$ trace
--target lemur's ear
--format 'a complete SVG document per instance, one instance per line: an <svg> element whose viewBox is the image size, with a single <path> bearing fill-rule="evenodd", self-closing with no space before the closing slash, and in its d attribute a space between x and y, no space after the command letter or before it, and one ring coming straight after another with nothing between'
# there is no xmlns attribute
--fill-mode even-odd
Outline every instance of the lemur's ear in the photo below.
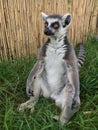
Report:
<svg viewBox="0 0 98 130"><path fill-rule="evenodd" d="M71 18L71 14L68 13L66 14L63 16L62 15L63 27L67 27L65 26L70 25L72 17Z"/></svg>
<svg viewBox="0 0 98 130"><path fill-rule="evenodd" d="M45 19L49 16L48 15L42 12L41 15L42 13L42 17L45 22L47 20Z"/></svg>

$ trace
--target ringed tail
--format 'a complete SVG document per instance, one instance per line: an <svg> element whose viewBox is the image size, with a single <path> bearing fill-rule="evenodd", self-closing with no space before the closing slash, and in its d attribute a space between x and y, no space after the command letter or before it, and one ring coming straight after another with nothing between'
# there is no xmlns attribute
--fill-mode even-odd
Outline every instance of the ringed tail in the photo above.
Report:
<svg viewBox="0 0 98 130"><path fill-rule="evenodd" d="M85 49L83 43L79 43L78 46L79 50L77 58L78 62L78 66L79 68L84 64L85 58Z"/></svg>

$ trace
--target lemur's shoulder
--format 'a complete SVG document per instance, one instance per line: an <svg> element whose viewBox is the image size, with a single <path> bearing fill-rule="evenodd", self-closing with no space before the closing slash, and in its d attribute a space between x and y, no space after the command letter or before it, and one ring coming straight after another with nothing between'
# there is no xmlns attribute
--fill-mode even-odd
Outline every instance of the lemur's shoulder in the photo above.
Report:
<svg viewBox="0 0 98 130"><path fill-rule="evenodd" d="M43 60L46 55L47 47L50 41L49 37L45 43L44 43L40 49L38 56L39 61L40 60Z"/></svg>
<svg viewBox="0 0 98 130"><path fill-rule="evenodd" d="M63 59L67 60L73 57L72 54L73 56L74 50L74 49L72 45L66 36L64 39L64 43L66 48L65 55Z"/></svg>
<svg viewBox="0 0 98 130"><path fill-rule="evenodd" d="M66 46L66 50L65 55L63 59L66 60L67 64L73 66L71 67L77 66L76 63L77 65L77 61L75 51L73 46L67 38L66 36L64 39L64 43Z"/></svg>

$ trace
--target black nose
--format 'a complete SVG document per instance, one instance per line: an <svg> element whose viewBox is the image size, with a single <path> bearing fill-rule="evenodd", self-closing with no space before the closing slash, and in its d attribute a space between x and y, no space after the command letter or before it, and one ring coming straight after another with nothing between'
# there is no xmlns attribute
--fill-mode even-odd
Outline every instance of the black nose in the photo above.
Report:
<svg viewBox="0 0 98 130"><path fill-rule="evenodd" d="M47 35L54 35L54 33L48 28L47 27L44 31L44 34Z"/></svg>

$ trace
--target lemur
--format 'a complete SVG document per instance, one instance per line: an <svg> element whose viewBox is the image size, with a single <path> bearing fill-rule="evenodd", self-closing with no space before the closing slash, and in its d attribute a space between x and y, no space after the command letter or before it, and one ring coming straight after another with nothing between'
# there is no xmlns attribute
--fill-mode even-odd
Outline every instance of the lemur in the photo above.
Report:
<svg viewBox="0 0 98 130"><path fill-rule="evenodd" d="M33 112L34 108L34 107L40 96L43 96L54 100L56 105L61 109L61 113L60 116L54 116L54 119L58 120L59 118L62 125L68 121L79 108L80 106L80 99L79 94L80 94L79 73L79 67L83 64L85 56L85 53L84 48L82 43L78 46L80 47L78 57L77 59L73 46L70 43L67 37L68 30L71 23L71 14L68 13L63 16L56 14L51 15L47 15L44 13L42 13L42 17L45 25L44 34L48 36L48 40L45 42L41 48L39 53L37 62L34 67L31 71L28 77L26 87L26 92L30 99L26 102L20 105L19 110L23 110L26 108L30 108Z"/></svg>

